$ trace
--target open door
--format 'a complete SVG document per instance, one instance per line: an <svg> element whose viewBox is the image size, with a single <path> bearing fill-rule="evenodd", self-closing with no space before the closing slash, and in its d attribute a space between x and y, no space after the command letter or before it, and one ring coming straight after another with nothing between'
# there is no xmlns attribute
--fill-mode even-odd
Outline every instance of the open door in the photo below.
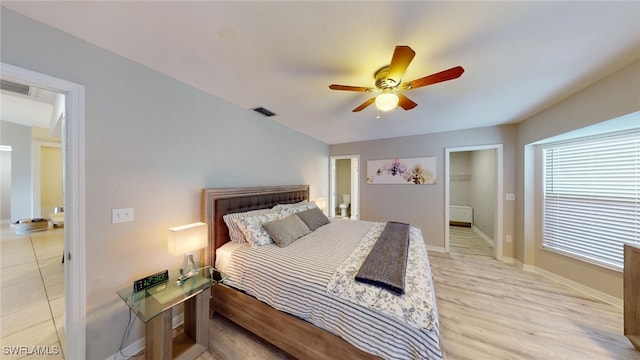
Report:
<svg viewBox="0 0 640 360"><path fill-rule="evenodd" d="M330 186L329 213L329 217L335 217L355 219L359 219L359 155L347 155L343 156L330 156Z"/></svg>

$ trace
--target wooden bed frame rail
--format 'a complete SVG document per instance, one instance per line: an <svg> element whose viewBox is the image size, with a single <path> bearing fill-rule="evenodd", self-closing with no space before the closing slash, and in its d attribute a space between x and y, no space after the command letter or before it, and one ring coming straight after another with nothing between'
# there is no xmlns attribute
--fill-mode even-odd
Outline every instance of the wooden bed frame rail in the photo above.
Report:
<svg viewBox="0 0 640 360"><path fill-rule="evenodd" d="M294 316L282 312L248 295L224 285L215 285L213 289L213 309L230 320L298 359L330 360L339 359L377 359L379 358L355 347L341 338L317 327Z"/></svg>

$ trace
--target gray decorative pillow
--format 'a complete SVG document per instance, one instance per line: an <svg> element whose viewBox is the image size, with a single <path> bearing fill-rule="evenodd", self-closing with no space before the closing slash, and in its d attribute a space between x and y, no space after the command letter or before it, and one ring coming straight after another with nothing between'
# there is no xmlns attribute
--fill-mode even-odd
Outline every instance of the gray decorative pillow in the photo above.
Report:
<svg viewBox="0 0 640 360"><path fill-rule="evenodd" d="M282 219L265 223L262 225L269 234L278 247L285 247L301 237L311 232L311 231L300 218L295 215L291 215Z"/></svg>
<svg viewBox="0 0 640 360"><path fill-rule="evenodd" d="M298 211L295 215L299 217L307 226L311 231L314 231L321 226L322 226L331 222L329 220L320 209L316 207L303 211L299 212Z"/></svg>

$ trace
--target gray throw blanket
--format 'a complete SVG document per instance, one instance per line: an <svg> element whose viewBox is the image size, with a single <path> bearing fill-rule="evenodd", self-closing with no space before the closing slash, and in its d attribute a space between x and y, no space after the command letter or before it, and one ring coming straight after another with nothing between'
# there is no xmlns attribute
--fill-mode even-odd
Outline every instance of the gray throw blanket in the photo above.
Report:
<svg viewBox="0 0 640 360"><path fill-rule="evenodd" d="M394 222L387 222L385 227L355 277L356 281L372 284L389 290L397 294L404 294L405 277L408 252L410 229L409 224Z"/></svg>

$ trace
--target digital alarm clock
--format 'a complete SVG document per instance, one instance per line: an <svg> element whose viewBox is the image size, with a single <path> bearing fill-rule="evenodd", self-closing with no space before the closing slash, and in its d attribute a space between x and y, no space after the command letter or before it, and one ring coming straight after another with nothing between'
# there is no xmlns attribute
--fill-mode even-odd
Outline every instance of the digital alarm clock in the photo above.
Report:
<svg viewBox="0 0 640 360"><path fill-rule="evenodd" d="M144 278L134 281L133 287L134 293L147 289L156 285L164 283L169 280L168 269L153 275L148 276Z"/></svg>

